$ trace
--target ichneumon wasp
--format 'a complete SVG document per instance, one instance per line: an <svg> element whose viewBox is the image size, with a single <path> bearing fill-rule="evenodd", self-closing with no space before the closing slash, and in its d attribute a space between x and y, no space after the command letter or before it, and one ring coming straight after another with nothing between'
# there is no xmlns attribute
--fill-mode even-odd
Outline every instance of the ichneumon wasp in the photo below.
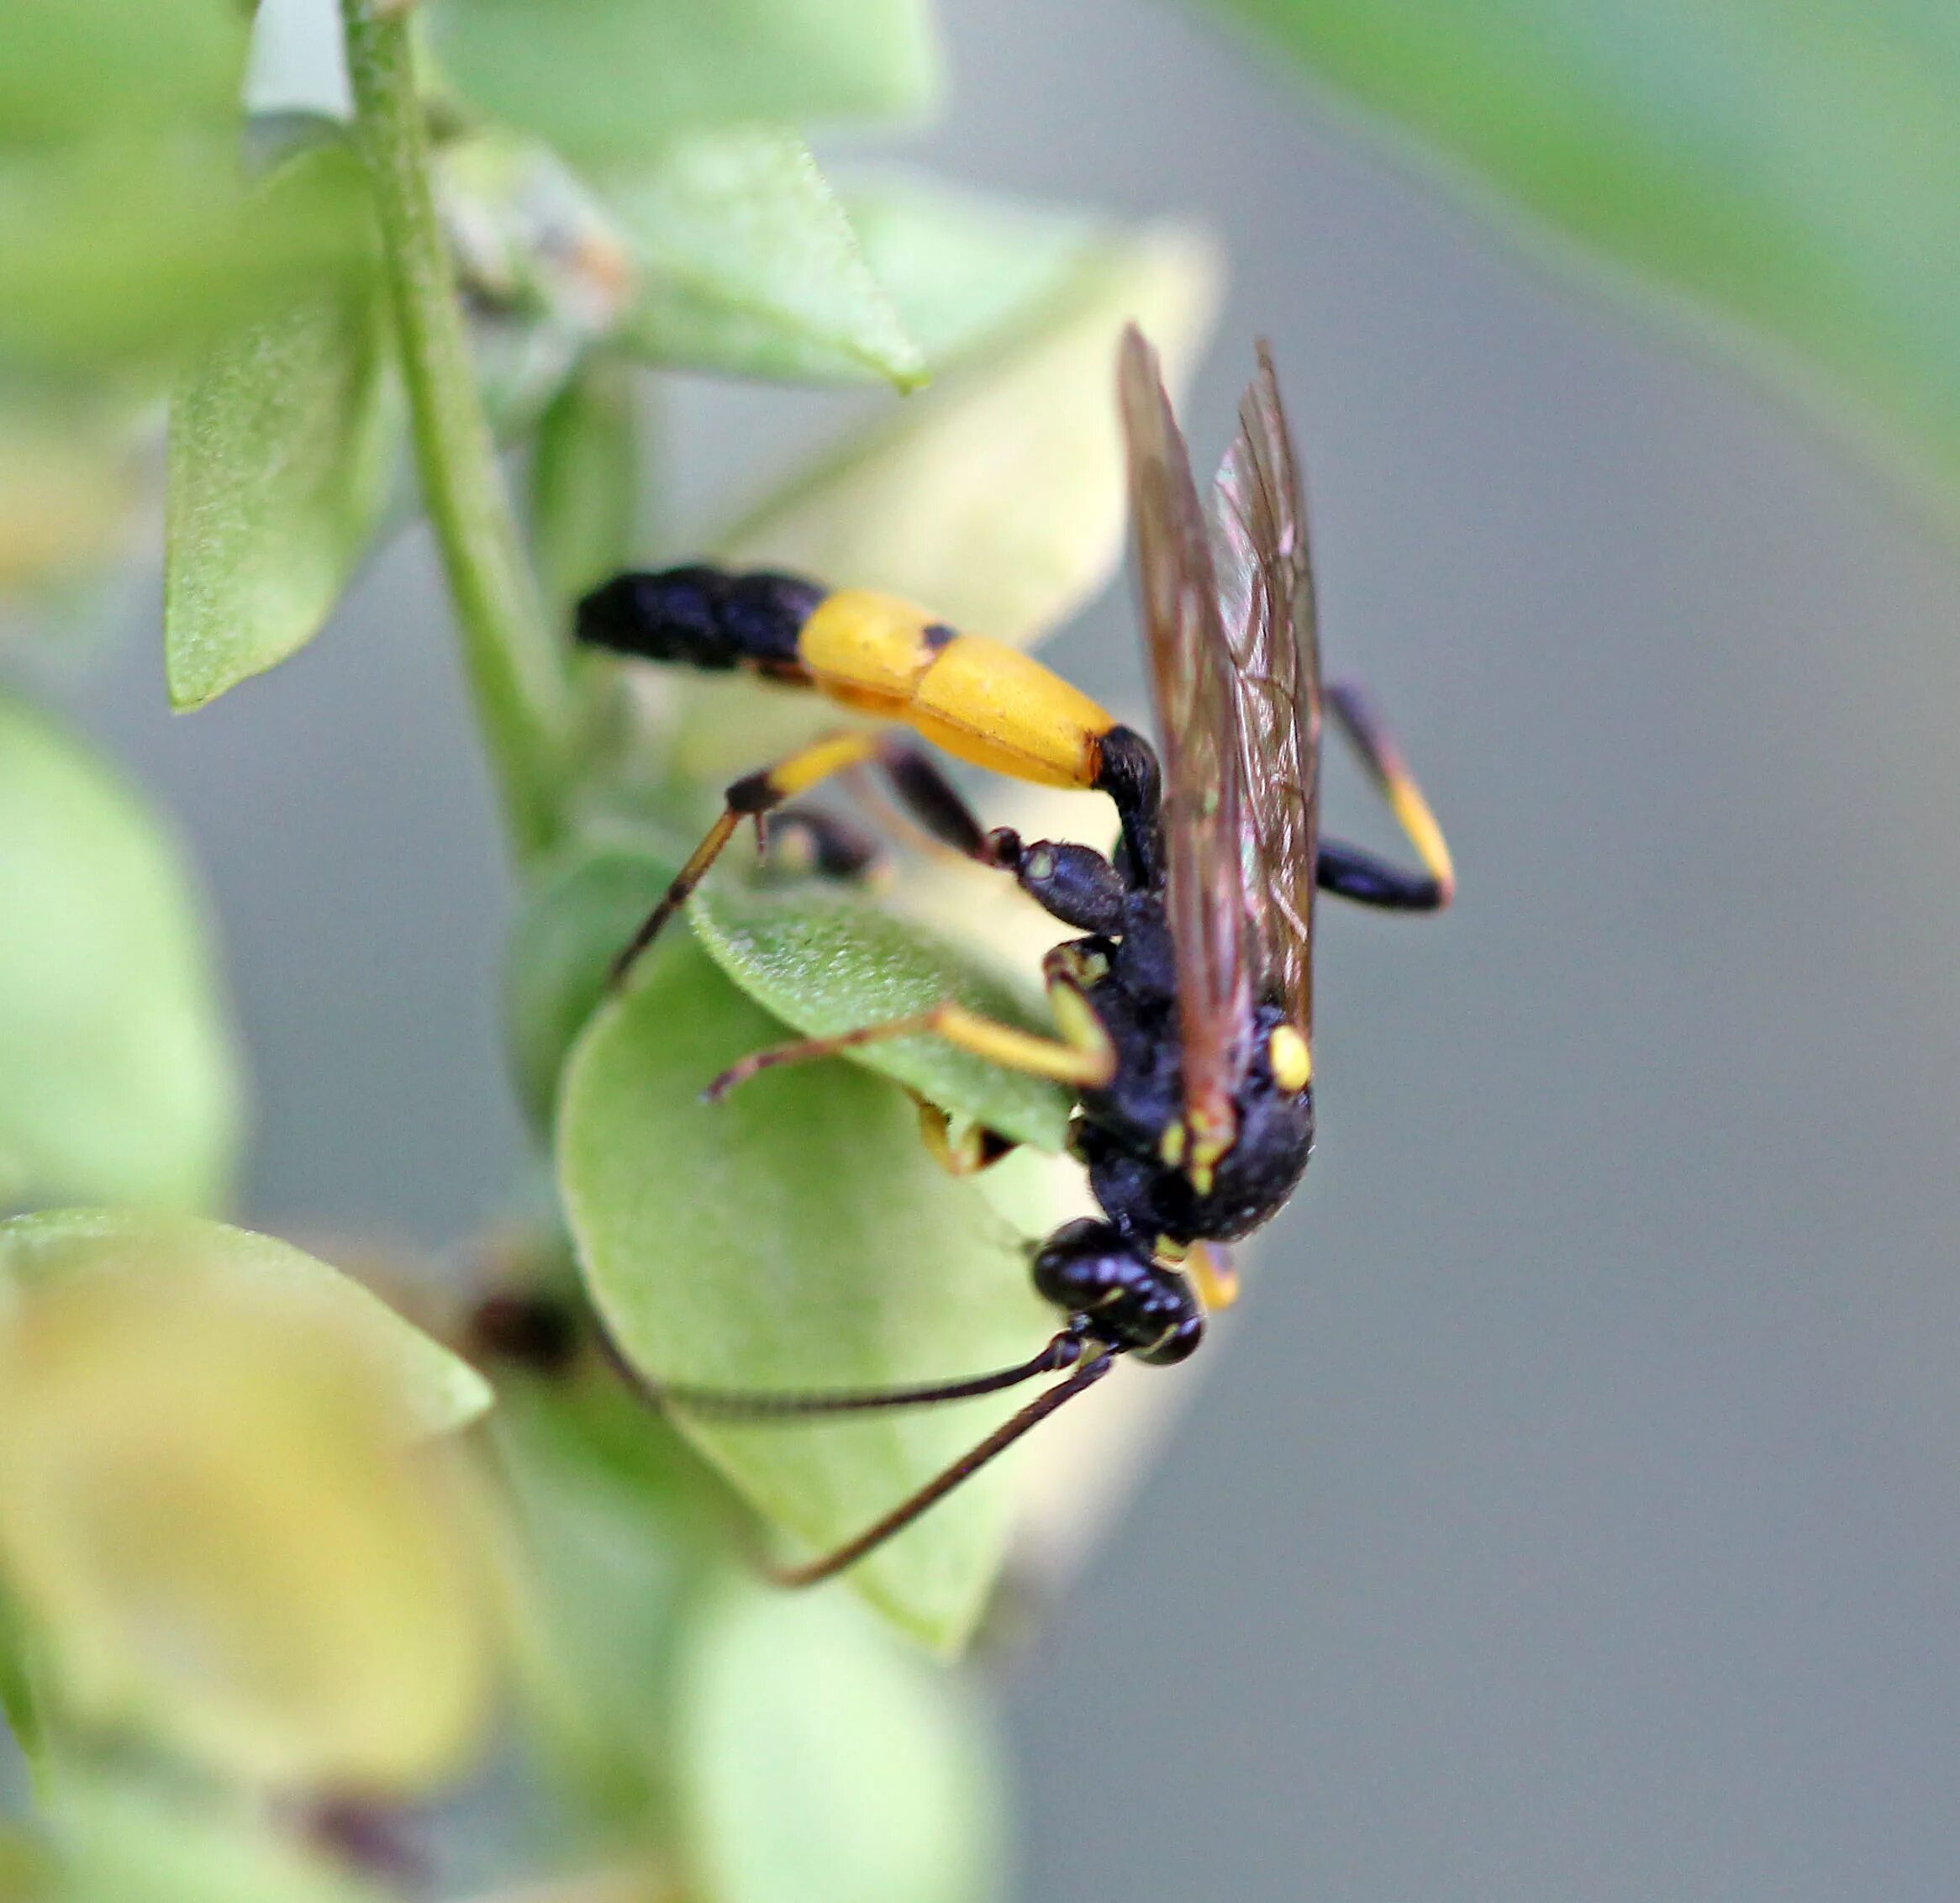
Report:
<svg viewBox="0 0 1960 1903"><path fill-rule="evenodd" d="M1302 488L1269 354L1263 346L1206 515L1153 351L1133 327L1121 342L1118 375L1138 581L1161 751L1030 656L864 590L829 591L793 576L692 567L615 577L579 604L579 640L645 660L758 672L912 730L955 756L1025 780L1107 793L1121 823L1115 853L985 829L921 748L872 727L824 738L730 787L724 811L614 966L616 981L675 914L746 817L757 822L840 771L876 766L906 813L936 840L1003 873L1074 933L1043 964L1056 1035L1039 1036L947 1002L923 1013L753 1054L712 1083L712 1098L764 1069L899 1036L935 1034L998 1063L1058 1080L1077 1094L1070 1139L1104 1215L1065 1224L1033 1256L1035 1286L1065 1320L1030 1361L965 1380L867 1393L743 1394L677 1386L647 1387L654 1399L725 1415L783 1419L930 1405L1000 1391L1047 1374L1062 1376L954 1464L835 1552L777 1575L793 1584L830 1578L913 1521L970 1475L1130 1355L1148 1363L1184 1360L1235 1289L1222 1246L1250 1234L1283 1207L1304 1171L1314 1134L1312 958L1316 888L1380 908L1428 912L1448 904L1454 885L1448 850L1426 803L1357 691L1321 683ZM1423 862L1416 873L1319 835L1322 708L1346 734ZM949 1168L981 1168L1001 1150L983 1131L956 1147L929 1110L925 1136Z"/></svg>

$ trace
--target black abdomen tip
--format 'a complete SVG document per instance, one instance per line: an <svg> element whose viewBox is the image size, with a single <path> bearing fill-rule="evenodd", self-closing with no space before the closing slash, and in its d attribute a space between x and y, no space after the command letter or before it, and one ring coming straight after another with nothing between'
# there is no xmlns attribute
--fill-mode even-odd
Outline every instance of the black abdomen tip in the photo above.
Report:
<svg viewBox="0 0 1960 1903"><path fill-rule="evenodd" d="M711 671L745 665L794 667L799 630L825 592L799 577L764 571L735 576L709 566L692 565L653 572L629 572L615 577L583 597L576 611L575 635L578 642L651 661L677 662Z"/></svg>

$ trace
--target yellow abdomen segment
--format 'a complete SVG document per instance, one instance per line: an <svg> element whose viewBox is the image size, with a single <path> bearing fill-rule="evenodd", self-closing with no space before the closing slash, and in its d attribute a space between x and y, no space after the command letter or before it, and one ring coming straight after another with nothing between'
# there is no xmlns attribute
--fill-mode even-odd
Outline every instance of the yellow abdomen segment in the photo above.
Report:
<svg viewBox="0 0 1960 1903"><path fill-rule="evenodd" d="M827 595L809 616L798 635L798 656L819 688L849 704L869 709L888 704L895 710L910 701L917 683L951 635L923 610L901 599L869 591L846 589Z"/></svg>
<svg viewBox="0 0 1960 1903"><path fill-rule="evenodd" d="M1014 648L983 636L962 635L944 648L921 680L907 719L920 735L958 757L1035 783L1082 788L1093 784L1099 767L1099 739L1115 723L1100 706L1056 674Z"/></svg>
<svg viewBox="0 0 1960 1903"><path fill-rule="evenodd" d="M1087 787L1097 777L1099 739L1114 723L1096 703L1019 650L983 636L959 635L910 604L867 591L845 590L827 597L812 614L798 637L798 656L819 688L844 704L907 723L926 739L957 757L1022 780L1062 787Z"/></svg>

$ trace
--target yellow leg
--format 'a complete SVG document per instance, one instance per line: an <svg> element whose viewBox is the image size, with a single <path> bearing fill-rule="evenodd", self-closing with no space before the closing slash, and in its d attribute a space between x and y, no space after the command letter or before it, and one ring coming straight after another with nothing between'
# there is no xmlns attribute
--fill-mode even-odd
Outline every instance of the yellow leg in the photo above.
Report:
<svg viewBox="0 0 1960 1903"><path fill-rule="evenodd" d="M1063 1036L1046 1037L997 1022L950 999L922 1012L824 1038L798 1041L755 1053L717 1077L703 1094L710 1103L764 1070L829 1057L877 1042L914 1036L934 1035L1004 1067L1047 1078L1077 1089L1094 1089L1107 1084L1115 1071L1115 1052L1105 1032L1074 992L1055 994L1075 998L1080 1011L1058 1010Z"/></svg>
<svg viewBox="0 0 1960 1903"><path fill-rule="evenodd" d="M1390 872L1386 889L1377 892L1350 891L1347 895L1410 909L1441 909L1453 898L1456 879L1452 857L1442 830L1411 772L1367 700L1352 683L1330 683L1325 700L1434 883L1422 894L1406 874L1399 875L1408 889L1395 893L1396 875ZM1345 883L1337 873L1322 884L1341 891ZM1350 850L1334 846L1336 855Z"/></svg>
<svg viewBox="0 0 1960 1903"><path fill-rule="evenodd" d="M623 983L635 962L687 899L730 841L744 817L761 817L830 777L877 756L883 743L879 735L868 732L840 734L819 740L762 772L750 775L728 788L724 809L612 966L609 982L615 988Z"/></svg>
<svg viewBox="0 0 1960 1903"><path fill-rule="evenodd" d="M1016 1147L1013 1141L982 1124L969 1122L956 1140L951 1136L951 1118L942 1108L917 1098L922 1140L930 1156L951 1175L962 1178L974 1175L994 1164Z"/></svg>
<svg viewBox="0 0 1960 1903"><path fill-rule="evenodd" d="M1192 1245L1183 1265L1208 1313L1217 1313L1230 1306L1237 1299L1239 1289L1238 1276L1230 1251L1221 1244L1200 1241Z"/></svg>

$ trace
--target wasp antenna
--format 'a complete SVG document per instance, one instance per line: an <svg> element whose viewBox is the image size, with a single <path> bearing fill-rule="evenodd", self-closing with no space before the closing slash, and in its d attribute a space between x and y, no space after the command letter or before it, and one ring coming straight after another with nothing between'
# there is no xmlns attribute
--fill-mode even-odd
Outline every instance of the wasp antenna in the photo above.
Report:
<svg viewBox="0 0 1960 1903"><path fill-rule="evenodd" d="M768 1574L776 1584L791 1589L818 1584L843 1572L900 1532L1062 1406L1101 1379L1114 1365L1119 1351L1105 1347L1060 1383L1039 1395L981 1442L852 1540L815 1560L792 1567L771 1567Z"/></svg>
<svg viewBox="0 0 1960 1903"><path fill-rule="evenodd" d="M1020 1363L963 1379L881 1389L821 1392L755 1393L649 1381L631 1367L609 1335L605 1337L609 1356L621 1375L640 1396L656 1406L678 1405L700 1413L761 1421L919 1407L983 1396L1075 1365L1083 1354L1084 1336L1073 1327L1060 1331L1035 1355Z"/></svg>

